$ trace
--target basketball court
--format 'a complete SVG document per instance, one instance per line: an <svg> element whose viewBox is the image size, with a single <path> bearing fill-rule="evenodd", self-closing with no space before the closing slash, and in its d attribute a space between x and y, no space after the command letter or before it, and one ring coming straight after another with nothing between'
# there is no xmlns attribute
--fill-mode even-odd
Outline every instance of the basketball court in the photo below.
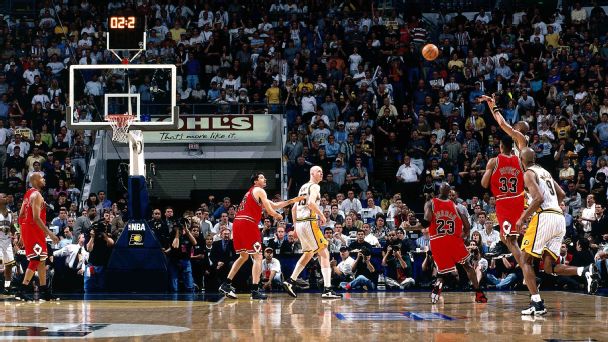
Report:
<svg viewBox="0 0 608 342"><path fill-rule="evenodd" d="M97 294L83 299L82 295L65 299L55 303L18 303L6 298L2 317L4 322L0 331L0 339L68 339L97 338L114 341L125 340L167 341L171 340L240 341L353 341L357 340L452 341L605 341L608 330L608 297L561 292L544 292L543 297L550 313L543 317L521 317L518 312L530 301L527 292L488 292L488 304L473 304L473 293L447 292L437 305L430 305L429 292L378 292L374 293L350 293L340 300L322 300L318 294L302 293L296 300L283 293L271 293L268 301L251 301L245 293L237 300L226 299L216 294L188 295L169 295Z"/></svg>

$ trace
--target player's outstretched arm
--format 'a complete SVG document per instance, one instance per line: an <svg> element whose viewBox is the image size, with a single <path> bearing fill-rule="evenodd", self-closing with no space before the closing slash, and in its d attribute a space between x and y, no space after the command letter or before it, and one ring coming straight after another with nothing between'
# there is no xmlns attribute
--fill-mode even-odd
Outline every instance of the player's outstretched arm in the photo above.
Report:
<svg viewBox="0 0 608 342"><path fill-rule="evenodd" d="M496 158L491 158L487 163L485 172L481 180L481 185L485 188L489 188L490 184L491 178L492 173L496 166Z"/></svg>
<svg viewBox="0 0 608 342"><path fill-rule="evenodd" d="M491 111L494 118L497 122L500 128L508 134L516 143L518 148L522 149L527 146L527 141L524 135L520 132L516 130L505 120L497 106L495 100L494 96L490 97L485 95L480 96L480 101L485 101L488 105Z"/></svg>
<svg viewBox="0 0 608 342"><path fill-rule="evenodd" d="M306 196L299 196L285 201L281 201L277 202L269 201L271 206L276 210L276 209L280 209L298 202L306 198Z"/></svg>
<svg viewBox="0 0 608 342"><path fill-rule="evenodd" d="M281 214L277 213L272 206L270 200L268 200L266 192L262 189L261 188L258 188L254 189L254 196L257 197L262 204L267 213L273 217L278 220L280 220L283 218Z"/></svg>

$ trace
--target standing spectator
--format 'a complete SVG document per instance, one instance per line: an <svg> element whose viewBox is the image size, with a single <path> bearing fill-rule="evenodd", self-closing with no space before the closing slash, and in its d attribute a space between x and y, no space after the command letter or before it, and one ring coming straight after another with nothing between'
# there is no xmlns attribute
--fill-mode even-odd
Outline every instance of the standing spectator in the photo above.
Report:
<svg viewBox="0 0 608 342"><path fill-rule="evenodd" d="M192 274L192 266L190 258L192 253L193 246L197 246L197 241L186 226L187 225L177 224L173 226L172 236L173 234L173 240L170 246L166 250L169 256L168 268L169 272L171 289L174 293L179 291L178 283L178 279L182 280L184 288L186 292L193 292L194 288L194 284Z"/></svg>
<svg viewBox="0 0 608 342"><path fill-rule="evenodd" d="M105 282L105 268L109 261L114 244L114 240L110 237L111 231L110 218L110 214L106 212L102 218L94 224L90 226L89 237L86 245L86 249L89 253L87 268L84 275L84 288L85 292L103 291L106 287ZM90 207L89 213L95 213L95 209Z"/></svg>
<svg viewBox="0 0 608 342"><path fill-rule="evenodd" d="M236 254L234 250L233 243L230 237L230 230L225 228L220 232L221 240L213 242L210 258L214 272L217 275L217 279L221 282L225 281L234 261Z"/></svg>

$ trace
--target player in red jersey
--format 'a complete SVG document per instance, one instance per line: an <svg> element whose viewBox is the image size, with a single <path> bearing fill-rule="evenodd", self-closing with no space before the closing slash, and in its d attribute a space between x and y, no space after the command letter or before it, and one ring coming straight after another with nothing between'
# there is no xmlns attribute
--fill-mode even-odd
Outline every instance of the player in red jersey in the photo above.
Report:
<svg viewBox="0 0 608 342"><path fill-rule="evenodd" d="M46 284L46 264L47 252L46 235L50 238L55 245L60 240L46 227L46 206L43 198L41 192L45 185L45 180L42 175L38 173L34 173L30 178L32 188L28 190L24 196L18 220L21 227L21 239L23 243L27 258L29 262L22 284L15 296L16 300L32 301L33 297L28 293L31 288L29 284L35 272L38 272L41 296L40 300L47 301L58 299L52 295Z"/></svg>
<svg viewBox="0 0 608 342"><path fill-rule="evenodd" d="M248 260L251 254L253 258L251 294L252 299L266 299L267 297L259 287L259 283L261 271L262 255L262 243L261 234L258 224L262 216L262 208L277 220L282 220L282 216L274 210L279 209L297 202L302 198L298 197L287 201L273 202L268 199L264 187L266 187L266 181L265 176L261 173L257 172L252 175L251 180L252 185L243 198L238 208L233 224L233 243L235 251L241 255L233 264L225 282L220 286L219 291L223 293L230 298L236 299L235 289L232 286L232 280L242 265Z"/></svg>
<svg viewBox="0 0 608 342"><path fill-rule="evenodd" d="M487 299L479 287L479 283L474 269L469 262L470 255L465 246L464 240L468 238L470 225L464 213L460 212L457 208L454 202L449 199L450 187L446 182L440 185L440 193L439 198L433 198L425 204L425 219L430 225L429 229L430 241L430 251L431 251L438 270L438 277L431 294L431 300L434 305L437 302L441 294L443 283L443 275L451 272L456 271L456 264L461 264L465 270L476 292L475 301L479 303L486 303Z"/></svg>
<svg viewBox="0 0 608 342"><path fill-rule="evenodd" d="M500 230L501 241L503 241L515 258L518 263L521 264L521 251L518 245L517 241L519 234L516 228L516 223L523 212L525 199L524 194L524 181L523 176L524 172L521 165L520 159L512 153L513 140L510 136L506 136L501 139L500 146L501 153L496 157L492 158L488 161L486 169L481 181L481 185L486 188L490 188L496 199L496 214Z"/></svg>

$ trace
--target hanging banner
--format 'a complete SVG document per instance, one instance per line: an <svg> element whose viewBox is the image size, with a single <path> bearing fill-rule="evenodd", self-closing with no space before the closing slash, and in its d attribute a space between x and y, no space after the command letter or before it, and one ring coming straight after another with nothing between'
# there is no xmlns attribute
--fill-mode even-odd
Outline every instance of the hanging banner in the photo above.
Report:
<svg viewBox="0 0 608 342"><path fill-rule="evenodd" d="M271 115L257 114L252 115L216 115L180 116L179 130L144 131L144 140L146 144L155 143L246 143L269 142L273 140L274 129Z"/></svg>

